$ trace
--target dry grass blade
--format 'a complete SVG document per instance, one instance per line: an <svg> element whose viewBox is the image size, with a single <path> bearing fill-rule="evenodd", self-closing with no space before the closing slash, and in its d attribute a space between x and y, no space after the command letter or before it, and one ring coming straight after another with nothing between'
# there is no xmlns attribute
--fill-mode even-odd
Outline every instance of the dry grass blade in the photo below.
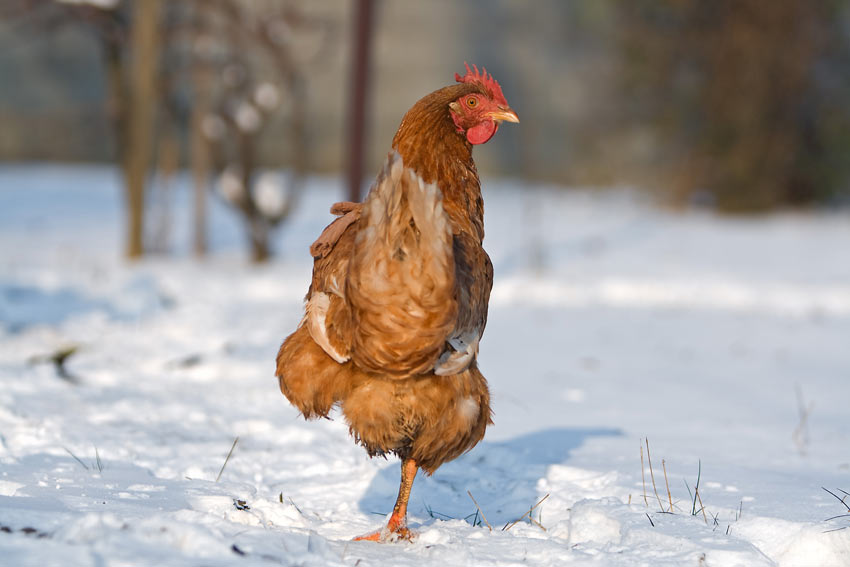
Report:
<svg viewBox="0 0 850 567"><path fill-rule="evenodd" d="M797 446L798 450L801 455L805 455L807 451L809 441L808 424L809 417L814 406L813 403L806 404L804 400L802 390L798 384L795 388L798 405L798 410L800 417L799 423L792 433L792 440Z"/></svg>
<svg viewBox="0 0 850 567"><path fill-rule="evenodd" d="M70 357L78 352L80 347L77 345L71 345L59 349L51 354L31 356L28 360L29 364L53 363L56 370L57 376L69 383L76 385L80 383L79 378L68 371L65 364Z"/></svg>
<svg viewBox="0 0 850 567"><path fill-rule="evenodd" d="M288 499L291 505L303 516L304 514L300 508L295 503L291 497L288 497Z"/></svg>
<svg viewBox="0 0 850 567"><path fill-rule="evenodd" d="M704 505L703 505L698 487L696 488L695 489L695 493L700 505L700 509L702 512L703 517L706 524L707 526L707 518Z"/></svg>
<svg viewBox="0 0 850 567"><path fill-rule="evenodd" d="M698 463L698 476L694 491L692 508L691 515L697 515L701 511L703 515L705 523L707 524L707 518L704 506L701 500L700 490L701 472L701 459ZM699 511L696 507L697 502L699 502L700 507Z"/></svg>
<svg viewBox="0 0 850 567"><path fill-rule="evenodd" d="M848 512L850 512L850 505L844 500L848 497L846 495L843 499L836 494L828 489L824 487L822 487L822 489L831 495L844 505L847 509ZM838 489L845 494L847 494L845 491Z"/></svg>
<svg viewBox="0 0 850 567"><path fill-rule="evenodd" d="M87 470L90 470L88 466L72 452L66 447L63 447L68 454L82 466Z"/></svg>
<svg viewBox="0 0 850 567"><path fill-rule="evenodd" d="M649 465L652 483L655 494L661 511L664 512L663 506L658 493L656 483L654 479L654 473L651 461L650 449L649 448L648 438L645 439L646 444L647 454L647 458Z"/></svg>
<svg viewBox="0 0 850 567"><path fill-rule="evenodd" d="M532 514L529 515L529 519L531 523L537 526L542 530L544 531L548 531L542 524L542 507L538 512L538 517L539 518L535 519Z"/></svg>
<svg viewBox="0 0 850 567"><path fill-rule="evenodd" d="M838 491L845 495L844 497L840 497L835 493L824 487L821 488L834 497L850 512L850 507L847 502L847 498L850 494L846 491L839 488ZM846 518L850 518L850 513L842 514L831 517L824 520L826 522L834 521L834 520ZM845 530L849 527L847 525L824 531L823 533L828 533Z"/></svg>
<svg viewBox="0 0 850 567"><path fill-rule="evenodd" d="M234 441L226 458L215 480L215 483L219 481L234 451L239 439L238 435L234 440Z"/></svg>
<svg viewBox="0 0 850 567"><path fill-rule="evenodd" d="M488 529L492 532L492 527L487 520L485 515L484 515L483 511L480 507L477 502L474 498L469 490L467 490L467 492L469 496L472 500L481 516L481 517L486 525L487 525Z"/></svg>
<svg viewBox="0 0 850 567"><path fill-rule="evenodd" d="M643 495L646 507L648 507L648 500L646 492L645 474L645 470L643 452L643 445L641 442L639 446L640 447L641 467L642 479L643 491Z"/></svg>
<svg viewBox="0 0 850 567"><path fill-rule="evenodd" d="M543 497L533 506L524 514L516 520L510 523L505 525L502 529L502 531L507 531L511 529L515 525L531 514L541 503L547 499L551 495L548 493Z"/></svg>
<svg viewBox="0 0 850 567"><path fill-rule="evenodd" d="M669 510L672 514L673 510L673 505L672 496L670 491L668 479L666 469L666 461L662 458L662 463L666 487L668 495L669 506Z"/></svg>

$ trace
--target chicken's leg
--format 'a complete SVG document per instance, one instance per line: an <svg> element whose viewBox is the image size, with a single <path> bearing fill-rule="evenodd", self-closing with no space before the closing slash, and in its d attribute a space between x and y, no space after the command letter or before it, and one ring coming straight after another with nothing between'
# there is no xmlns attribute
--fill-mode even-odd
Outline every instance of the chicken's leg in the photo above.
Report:
<svg viewBox="0 0 850 567"><path fill-rule="evenodd" d="M401 468L401 481L398 496L392 513L386 527L373 533L357 537L355 541L367 540L372 541L385 541L393 539L410 539L412 535L406 524L407 506L414 479L418 469L416 462L412 458L402 459Z"/></svg>

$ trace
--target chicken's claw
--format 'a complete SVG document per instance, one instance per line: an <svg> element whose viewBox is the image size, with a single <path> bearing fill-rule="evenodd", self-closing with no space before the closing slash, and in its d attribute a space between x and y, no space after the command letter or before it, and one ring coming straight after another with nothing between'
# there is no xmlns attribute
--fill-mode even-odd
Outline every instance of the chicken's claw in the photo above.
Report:
<svg viewBox="0 0 850 567"><path fill-rule="evenodd" d="M405 527L400 527L395 530L391 530L388 526L380 530L354 538L353 541L372 541L382 543L390 543L398 541L411 541L416 538L416 533Z"/></svg>

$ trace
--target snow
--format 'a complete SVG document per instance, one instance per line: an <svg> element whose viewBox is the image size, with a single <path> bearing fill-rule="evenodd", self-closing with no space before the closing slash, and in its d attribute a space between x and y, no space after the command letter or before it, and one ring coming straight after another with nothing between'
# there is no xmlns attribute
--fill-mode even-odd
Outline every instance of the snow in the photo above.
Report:
<svg viewBox="0 0 850 567"><path fill-rule="evenodd" d="M242 180L242 175L238 168L234 166L229 166L222 171L217 180L216 186L219 193L230 203L239 203L245 196L245 189Z"/></svg>
<svg viewBox="0 0 850 567"><path fill-rule="evenodd" d="M265 171L258 174L256 180L254 187L254 198L257 208L265 217L270 219L279 218L285 211L288 204L289 196L287 192L285 180L281 173L270 171Z"/></svg>
<svg viewBox="0 0 850 567"><path fill-rule="evenodd" d="M256 87L254 95L254 100L258 107L263 110L268 112L273 110L278 106L280 99L280 95L276 86L267 82L263 82Z"/></svg>
<svg viewBox="0 0 850 567"><path fill-rule="evenodd" d="M233 113L233 117L240 130L247 133L253 133L259 130L262 123L262 119L260 113L250 102L240 101L235 104Z"/></svg>
<svg viewBox="0 0 850 567"><path fill-rule="evenodd" d="M119 0L55 0L59 3L83 5L88 5L105 10L114 9L118 6Z"/></svg>
<svg viewBox="0 0 850 567"><path fill-rule="evenodd" d="M189 183L184 177L175 202L174 254L128 265L121 260L122 204L118 173L106 167L0 166L0 556L4 565L416 565L815 566L850 566L850 520L847 508L825 491L850 490L850 348L850 263L844 243L850 241L850 223L845 213L788 213L747 219L659 211L628 192L565 191L485 178L488 247L497 273L488 324L480 346L480 364L491 385L495 423L479 447L414 484L410 512L414 543L351 542L352 537L378 528L395 501L399 472L398 461L371 460L351 441L342 419L303 422L278 391L273 371L277 346L299 321L311 268L307 246L331 219L327 207L340 198L337 179L312 178L298 209L276 237L277 260L261 268L245 263L239 220L218 202L210 213L212 256L201 262L190 258ZM76 345L61 379L48 355ZM690 496L698 481L705 517ZM641 446L645 462L646 501L641 472Z"/></svg>
<svg viewBox="0 0 850 567"><path fill-rule="evenodd" d="M214 114L209 114L203 117L201 124L201 129L205 137L210 140L217 141L222 139L228 131L226 125L221 117Z"/></svg>

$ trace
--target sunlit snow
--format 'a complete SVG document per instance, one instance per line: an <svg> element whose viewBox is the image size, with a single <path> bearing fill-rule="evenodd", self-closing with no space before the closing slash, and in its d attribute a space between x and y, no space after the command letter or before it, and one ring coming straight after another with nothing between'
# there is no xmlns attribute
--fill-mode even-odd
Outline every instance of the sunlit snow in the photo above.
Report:
<svg viewBox="0 0 850 567"><path fill-rule="evenodd" d="M850 564L850 517L838 498L850 490L850 220L847 213L781 213L757 218L723 218L705 212L669 213L653 208L631 193L571 191L484 179L488 247L497 277L478 362L491 387L495 423L479 446L429 477L417 476L411 499L410 526L418 535L414 543L351 542L352 537L378 528L393 507L400 470L396 459L370 459L352 441L342 418L305 423L280 394L273 373L277 347L299 321L312 266L307 247L331 219L327 208L343 196L338 179L312 178L298 209L275 236L276 259L260 268L249 265L239 218L217 199L210 200L210 256L201 262L191 258L190 185L187 175L175 187L171 254L128 264L121 260L124 233L120 175L109 167L7 166L0 167L0 563L4 565L266 565L429 566L588 565L845 567ZM50 356L75 349L60 368Z"/></svg>

